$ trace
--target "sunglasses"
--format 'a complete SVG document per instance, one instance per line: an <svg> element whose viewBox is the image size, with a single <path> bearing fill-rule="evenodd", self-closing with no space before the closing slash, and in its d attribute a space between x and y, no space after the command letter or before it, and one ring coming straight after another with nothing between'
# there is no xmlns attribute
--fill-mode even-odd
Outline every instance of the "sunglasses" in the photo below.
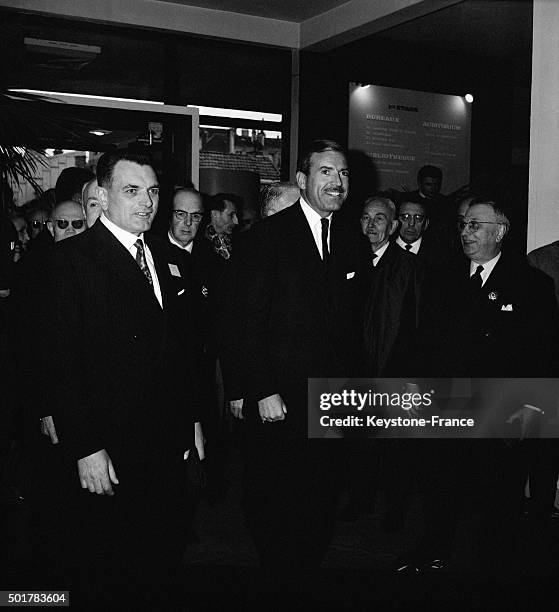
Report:
<svg viewBox="0 0 559 612"><path fill-rule="evenodd" d="M62 230L68 228L70 222L74 229L80 229L84 226L85 222L84 220L72 220L71 222L65 219L57 219L53 221L56 223L57 227Z"/></svg>
<svg viewBox="0 0 559 612"><path fill-rule="evenodd" d="M30 223L31 228L35 229L39 229L43 227L43 226L47 223L39 220L32 220Z"/></svg>

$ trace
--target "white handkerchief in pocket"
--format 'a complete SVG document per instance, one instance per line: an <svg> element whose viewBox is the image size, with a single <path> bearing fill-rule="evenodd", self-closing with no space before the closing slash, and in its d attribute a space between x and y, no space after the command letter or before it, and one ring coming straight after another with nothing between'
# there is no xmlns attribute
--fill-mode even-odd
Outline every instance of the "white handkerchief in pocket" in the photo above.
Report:
<svg viewBox="0 0 559 612"><path fill-rule="evenodd" d="M354 278L355 274L355 272L350 272L346 274L346 279L348 280Z"/></svg>
<svg viewBox="0 0 559 612"><path fill-rule="evenodd" d="M181 276L178 266L175 264L169 263L168 265L172 276L178 277L182 277Z"/></svg>
<svg viewBox="0 0 559 612"><path fill-rule="evenodd" d="M184 288L178 292L177 296L179 296L185 293L185 289Z"/></svg>

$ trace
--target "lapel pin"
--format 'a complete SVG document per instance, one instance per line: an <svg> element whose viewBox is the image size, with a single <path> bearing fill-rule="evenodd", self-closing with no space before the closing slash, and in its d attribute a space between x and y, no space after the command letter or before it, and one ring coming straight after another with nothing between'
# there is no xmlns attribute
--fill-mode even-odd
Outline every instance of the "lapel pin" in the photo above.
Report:
<svg viewBox="0 0 559 612"><path fill-rule="evenodd" d="M496 300L498 296L497 292L490 292L488 295L489 300L495 301Z"/></svg>

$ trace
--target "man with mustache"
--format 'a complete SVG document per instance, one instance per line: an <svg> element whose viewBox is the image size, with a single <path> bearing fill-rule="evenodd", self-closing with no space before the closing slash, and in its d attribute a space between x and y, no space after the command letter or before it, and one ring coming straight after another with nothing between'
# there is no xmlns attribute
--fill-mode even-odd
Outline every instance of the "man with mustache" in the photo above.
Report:
<svg viewBox="0 0 559 612"><path fill-rule="evenodd" d="M295 204L259 222L246 236L238 253L238 293L242 341L238 346L238 358L244 369L244 379L248 381L243 409L247 440L245 487L245 510L268 586L283 592L293 589L295 580L304 580L305 572L317 569L326 551L334 521L335 491L333 481L336 470L328 441L307 439L307 380L311 377L341 376L345 372L356 372L360 362L358 312L359 289L362 276L363 244L338 214L348 194L349 172L345 152L337 142L321 140L312 143L299 160L297 178L301 196Z"/></svg>

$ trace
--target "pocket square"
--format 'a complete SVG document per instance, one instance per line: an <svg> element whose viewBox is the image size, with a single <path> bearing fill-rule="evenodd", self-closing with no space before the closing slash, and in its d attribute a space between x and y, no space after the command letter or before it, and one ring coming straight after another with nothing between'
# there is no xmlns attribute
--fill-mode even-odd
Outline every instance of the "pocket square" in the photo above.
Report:
<svg viewBox="0 0 559 612"><path fill-rule="evenodd" d="M511 304L504 305L504 303L501 308L501 312L502 311L512 312L513 310L513 305Z"/></svg>
<svg viewBox="0 0 559 612"><path fill-rule="evenodd" d="M185 293L185 289L184 288L178 292L177 295L178 296L179 296Z"/></svg>
<svg viewBox="0 0 559 612"><path fill-rule="evenodd" d="M355 276L355 272L350 272L346 274L346 278L347 280L351 279Z"/></svg>
<svg viewBox="0 0 559 612"><path fill-rule="evenodd" d="M182 277L181 276L178 266L175 264L169 263L168 265L172 276L178 277Z"/></svg>

